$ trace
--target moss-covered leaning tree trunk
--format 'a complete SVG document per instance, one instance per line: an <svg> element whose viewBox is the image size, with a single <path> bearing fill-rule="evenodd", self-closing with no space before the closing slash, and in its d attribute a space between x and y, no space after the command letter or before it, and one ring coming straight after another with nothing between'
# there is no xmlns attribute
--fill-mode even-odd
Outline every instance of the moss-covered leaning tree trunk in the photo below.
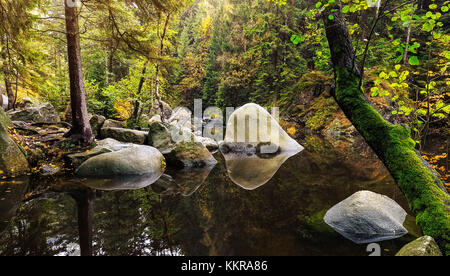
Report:
<svg viewBox="0 0 450 276"><path fill-rule="evenodd" d="M335 7L330 7L323 15L327 38L331 54L335 75L335 99L348 118L383 162L408 200L411 208L416 216L417 222L425 234L435 238L445 255L450 255L450 196L442 186L439 176L419 154L415 149L415 144L410 135L410 131L407 127L400 125L392 125L382 117L365 96L360 85L360 73L355 64L353 48L346 24L342 15L341 4L337 3ZM335 9L332 13L334 17L330 16L331 9Z"/></svg>

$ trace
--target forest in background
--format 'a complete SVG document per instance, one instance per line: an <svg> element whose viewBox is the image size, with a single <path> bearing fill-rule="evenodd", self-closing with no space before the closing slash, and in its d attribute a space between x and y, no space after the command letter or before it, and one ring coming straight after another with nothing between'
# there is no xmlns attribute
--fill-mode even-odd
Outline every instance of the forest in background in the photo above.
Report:
<svg viewBox="0 0 450 276"><path fill-rule="evenodd" d="M291 114L300 114L302 106L296 106L303 91L316 87L323 90L333 76L330 54L320 15L322 2L297 0L285 1L252 0L244 1L222 0L197 0L193 1L168 1L167 7L160 9L143 1L84 1L80 12L80 28L82 61L89 112L123 120L132 119L135 124L142 121L142 115L148 115L157 85L163 100L174 106L192 107L194 99L203 98L204 106L237 107L251 101L267 107L274 105ZM449 79L447 70L450 56L448 26L449 1L387 1L384 7L369 7L365 1L347 1L343 11L345 15L356 54L356 64L365 70L364 87L371 97L388 97L395 109L391 112L401 120L411 122L418 142L432 127L448 118ZM64 10L61 1L2 1L2 6L18 5L17 16L3 15L2 35L1 90L10 100L10 110L26 96L34 101L50 102L61 112L66 111L70 97L64 15ZM390 13L379 14L382 8Z"/></svg>
<svg viewBox="0 0 450 276"><path fill-rule="evenodd" d="M335 1L255 0L242 1L218 0L178 1L140 0L85 0L77 11L60 0L0 0L0 73L1 93L9 98L6 109L13 110L48 102L55 106L65 122L73 124L71 131L84 131L85 143L89 144L94 140L89 125L87 112L126 122L126 128L147 128L156 108L166 101L171 107L186 106L192 109L194 99L203 99L203 106L236 107L252 101L265 107L278 106L281 110L282 123L292 137L302 130L324 134L334 122L338 131L344 132L343 121L353 125L387 168L406 197L424 233L433 236L448 255L448 196L440 186L440 180L448 187L449 88L450 35L448 31L450 1L406 1L388 0L379 2L352 0ZM20 137L6 127L3 133L10 134L21 147ZM432 154L416 153L426 148L432 148ZM441 175L437 175L423 159L427 160ZM87 110L83 104L86 93ZM367 102L362 91L371 102Z"/></svg>
<svg viewBox="0 0 450 276"><path fill-rule="evenodd" d="M335 2L294 0L208 0L158 1L154 0L122 1L82 1L79 13L82 63L88 112L126 121L129 127L147 127L152 110L159 97L173 107L186 106L192 110L194 99L203 99L203 106L238 107L251 101L266 107L279 106L283 118L295 121L313 108L318 114L303 123L309 129L318 130L332 115L327 98L310 102L332 89L333 72L329 47L322 21L324 9ZM450 58L449 1L402 1L368 2L356 0L343 0L343 11L355 53L355 65L365 74L361 82L367 95L379 107L386 109L392 123L408 123L418 150L422 148L428 134L436 132L442 137L448 137L449 89L448 67ZM64 7L59 0L27 0L13 1L1 0L1 17L0 92L9 99L8 109L15 109L20 102L52 103L62 115L63 120L71 123L70 92ZM442 160L447 158L447 152L436 152L435 156L429 158L444 175L448 174L448 164L442 168ZM440 138L439 143L449 142Z"/></svg>

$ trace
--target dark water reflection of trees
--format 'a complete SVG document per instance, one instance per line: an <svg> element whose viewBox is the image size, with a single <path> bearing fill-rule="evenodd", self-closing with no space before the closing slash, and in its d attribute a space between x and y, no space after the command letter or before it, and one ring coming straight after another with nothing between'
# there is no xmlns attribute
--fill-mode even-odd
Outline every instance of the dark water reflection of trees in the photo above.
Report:
<svg viewBox="0 0 450 276"><path fill-rule="evenodd" d="M36 187L36 180L26 180L20 183L3 182L0 186L0 255L68 255L72 254L113 255L360 255L368 255L364 246L356 245L340 236L323 223L323 215L333 205L360 190L369 190L389 196L407 209L406 201L382 165L369 150L367 154L355 149L354 156L337 151L320 139L309 142L305 151L289 159L268 183L252 191L244 190L229 179L224 161L220 154L216 156L220 163L209 173L172 173L160 182L139 190L123 191L97 191L82 187L63 189L57 193L44 194L39 198L24 201L25 195ZM403 245L412 239L412 234L403 238L381 243L384 255L392 255ZM65 182L64 178L46 181Z"/></svg>

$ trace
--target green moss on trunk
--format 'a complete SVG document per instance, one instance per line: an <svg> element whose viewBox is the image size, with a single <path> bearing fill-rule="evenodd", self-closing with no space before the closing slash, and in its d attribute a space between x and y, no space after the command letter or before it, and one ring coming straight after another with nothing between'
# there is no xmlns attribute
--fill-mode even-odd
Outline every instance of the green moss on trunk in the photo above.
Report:
<svg viewBox="0 0 450 276"><path fill-rule="evenodd" d="M398 125L392 125L384 119L365 97L359 86L359 77L345 68L336 66L336 93L335 98L342 110L384 163L409 201L412 210L416 216L417 222L425 234L434 237L446 255L450 255L450 196L440 188L440 182L439 178L415 150L415 144L410 135L410 130L404 126Z"/></svg>

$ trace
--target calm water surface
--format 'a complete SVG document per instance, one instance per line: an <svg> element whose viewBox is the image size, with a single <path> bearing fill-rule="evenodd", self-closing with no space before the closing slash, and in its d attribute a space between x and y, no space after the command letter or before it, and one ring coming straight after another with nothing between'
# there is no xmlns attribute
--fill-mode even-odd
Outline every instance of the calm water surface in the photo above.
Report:
<svg viewBox="0 0 450 276"><path fill-rule="evenodd" d="M129 191L129 183L119 181L105 187L102 183L83 182L81 186L79 180L67 178L24 179L0 183L0 255L79 255L81 245L82 251L98 255L370 255L366 250L367 245L357 245L336 233L323 222L325 211L359 190L368 190L385 195L393 199L409 212L406 200L384 167L365 144L357 143L346 148L336 146L319 137L309 136L299 141L307 149L282 163L283 159L245 160L235 165L227 164L220 153L215 154L218 164L212 169L188 171L169 171L153 185ZM401 238L380 243L383 255L393 255L405 244L420 234L412 217L408 216L405 224L411 233ZM55 189L27 194L45 182L54 184ZM243 179L252 175L254 179Z"/></svg>

